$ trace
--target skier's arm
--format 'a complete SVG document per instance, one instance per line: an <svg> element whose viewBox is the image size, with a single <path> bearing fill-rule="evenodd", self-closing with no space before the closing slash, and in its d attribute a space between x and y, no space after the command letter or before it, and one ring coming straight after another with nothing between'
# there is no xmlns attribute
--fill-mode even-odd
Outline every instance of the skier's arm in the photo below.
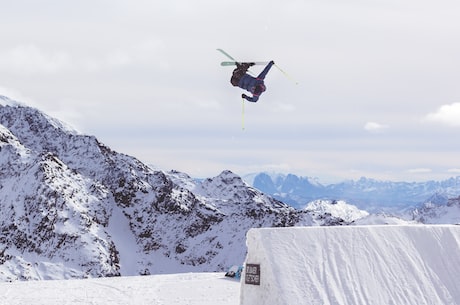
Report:
<svg viewBox="0 0 460 305"><path fill-rule="evenodd" d="M243 98L249 101L250 102L257 102L259 98L259 96L256 96L250 97L243 93L242 95L242 99Z"/></svg>
<svg viewBox="0 0 460 305"><path fill-rule="evenodd" d="M264 69L258 76L257 78L263 80L271 68L274 63L273 59L272 61L270 61Z"/></svg>

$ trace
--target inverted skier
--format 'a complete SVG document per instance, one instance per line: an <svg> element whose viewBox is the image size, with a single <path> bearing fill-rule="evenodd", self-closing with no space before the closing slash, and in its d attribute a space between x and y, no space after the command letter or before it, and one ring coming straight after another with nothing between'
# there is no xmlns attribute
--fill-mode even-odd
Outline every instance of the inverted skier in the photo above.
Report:
<svg viewBox="0 0 460 305"><path fill-rule="evenodd" d="M261 94L266 91L266 87L264 83L264 79L272 66L274 65L274 61L272 59L267 65L260 74L256 77L250 76L247 72L248 68L254 65L254 63L236 63L237 66L234 70L230 81L233 86L239 87L252 93L252 97L248 96L243 93L241 97L251 102L257 102Z"/></svg>

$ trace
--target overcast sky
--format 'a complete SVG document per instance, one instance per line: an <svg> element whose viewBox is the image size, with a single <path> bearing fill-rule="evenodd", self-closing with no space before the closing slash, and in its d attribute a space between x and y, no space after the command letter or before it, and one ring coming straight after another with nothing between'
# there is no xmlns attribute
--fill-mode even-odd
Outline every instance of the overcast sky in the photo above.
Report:
<svg viewBox="0 0 460 305"><path fill-rule="evenodd" d="M131 155L162 170L176 169L195 177L213 177L227 168L241 175L262 171L271 171L315 177L324 182L365 177L396 181L414 181L437 180L460 175L460 0L318 0L254 1L176 0L163 1L141 0L39 0L0 0L0 94L22 101L70 124L83 133L93 135L116 151ZM244 127L241 90L229 84L232 68L219 66L221 61L228 60L215 49L220 47L239 60L273 61L297 81L298 86L273 66L265 81L267 90L256 103L244 102ZM263 67L256 66L251 69L257 74Z"/></svg>

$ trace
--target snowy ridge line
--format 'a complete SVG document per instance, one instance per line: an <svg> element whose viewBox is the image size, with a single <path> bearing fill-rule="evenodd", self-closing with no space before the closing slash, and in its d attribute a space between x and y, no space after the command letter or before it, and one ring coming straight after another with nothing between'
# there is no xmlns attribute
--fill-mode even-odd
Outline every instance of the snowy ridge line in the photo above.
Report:
<svg viewBox="0 0 460 305"><path fill-rule="evenodd" d="M0 105L3 106L16 106L20 105L20 103L7 97L3 95L0 95Z"/></svg>

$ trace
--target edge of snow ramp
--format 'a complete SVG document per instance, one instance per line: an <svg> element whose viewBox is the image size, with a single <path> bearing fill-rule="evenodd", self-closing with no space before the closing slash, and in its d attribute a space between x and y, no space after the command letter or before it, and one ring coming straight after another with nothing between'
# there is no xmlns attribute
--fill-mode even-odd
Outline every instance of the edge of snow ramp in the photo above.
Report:
<svg viewBox="0 0 460 305"><path fill-rule="evenodd" d="M458 289L458 279L460 269L460 226L452 225L385 225L380 226L277 228L251 229L247 235L248 252L242 277L240 301L240 305L281 304L383 304L460 304L460 289Z"/></svg>

